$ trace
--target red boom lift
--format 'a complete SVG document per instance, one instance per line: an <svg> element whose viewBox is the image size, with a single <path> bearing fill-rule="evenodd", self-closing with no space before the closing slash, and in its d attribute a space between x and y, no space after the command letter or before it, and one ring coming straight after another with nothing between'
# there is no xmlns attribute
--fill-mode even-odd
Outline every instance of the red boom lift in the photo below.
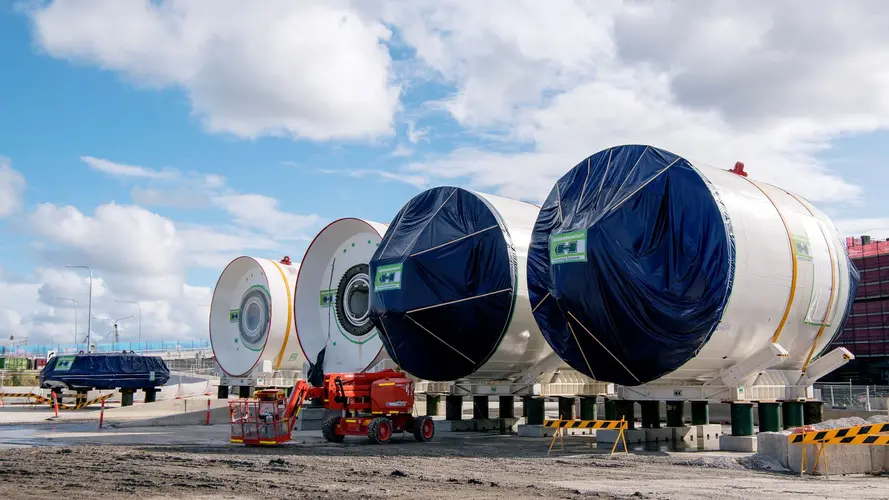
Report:
<svg viewBox="0 0 889 500"><path fill-rule="evenodd" d="M298 380L288 400L283 390L277 389L257 391L254 398L231 401L231 442L249 445L274 445L291 440L292 431L303 403L307 400L321 401L326 409L343 411L342 416L333 416L323 422L322 433L328 442L342 442L347 435L368 436L373 442L381 444L389 441L393 433L412 432L417 441L424 442L432 439L434 432L434 421L428 417L414 417L412 413L414 402L413 381L406 377L404 373L394 370L385 370L377 373L355 373L325 374L321 387L311 387L306 381Z"/></svg>

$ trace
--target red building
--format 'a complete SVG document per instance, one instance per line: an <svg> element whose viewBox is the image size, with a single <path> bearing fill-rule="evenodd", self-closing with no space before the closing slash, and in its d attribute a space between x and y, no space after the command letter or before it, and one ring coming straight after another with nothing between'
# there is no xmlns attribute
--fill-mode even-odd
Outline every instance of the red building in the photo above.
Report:
<svg viewBox="0 0 889 500"><path fill-rule="evenodd" d="M830 380L866 384L889 384L889 238L885 241L874 241L868 235L860 238L847 238L847 252L860 273L860 282L851 312L840 334L832 343L831 347L845 347L855 355L856 359L831 375Z"/></svg>

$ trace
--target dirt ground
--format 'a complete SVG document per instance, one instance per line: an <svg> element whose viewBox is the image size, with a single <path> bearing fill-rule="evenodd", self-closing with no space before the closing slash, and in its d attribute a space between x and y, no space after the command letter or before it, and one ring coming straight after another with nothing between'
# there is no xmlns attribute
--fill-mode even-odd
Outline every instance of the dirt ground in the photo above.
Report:
<svg viewBox="0 0 889 500"><path fill-rule="evenodd" d="M889 478L868 476L816 478L753 470L743 467L746 455L713 453L670 453L654 452L608 455L607 451L591 449L584 438L569 438L567 451L545 457L548 440L495 435L443 434L430 443L416 443L411 438L380 446L356 438L334 446L311 434L278 448L249 448L225 443L226 426L209 426L179 444L152 434L130 429L119 434L84 433L85 439L76 439L77 433L62 434L46 446L0 449L0 498L14 500L61 496L82 499L288 499L298 498L343 500L373 498L433 499L620 498L646 499L739 498L848 498L853 490L857 499L889 498Z"/></svg>

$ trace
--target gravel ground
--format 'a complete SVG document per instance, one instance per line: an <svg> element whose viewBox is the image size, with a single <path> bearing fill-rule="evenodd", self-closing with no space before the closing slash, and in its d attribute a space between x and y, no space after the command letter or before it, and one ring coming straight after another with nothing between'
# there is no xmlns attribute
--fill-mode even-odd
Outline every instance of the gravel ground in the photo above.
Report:
<svg viewBox="0 0 889 500"><path fill-rule="evenodd" d="M277 448L249 448L227 444L211 445L187 442L194 437L181 437L184 444L152 443L106 445L76 440L54 445L0 450L0 498L12 500L62 496L79 499L288 499L298 498L347 500L378 498L411 499L453 499L602 498L685 499L708 498L846 498L854 490L856 499L885 498L889 495L889 479L874 477L803 478L785 473L764 471L781 470L765 456L711 452L609 454L588 446L588 438L566 438L567 451L545 456L548 440L491 435L443 433L432 442L420 444L408 439L380 446L355 438L342 445L325 444L319 437L306 437ZM221 425L204 428L203 442L224 442L228 430ZM159 439L137 429L118 432L117 438ZM98 437L90 433L88 440L110 440L111 431Z"/></svg>

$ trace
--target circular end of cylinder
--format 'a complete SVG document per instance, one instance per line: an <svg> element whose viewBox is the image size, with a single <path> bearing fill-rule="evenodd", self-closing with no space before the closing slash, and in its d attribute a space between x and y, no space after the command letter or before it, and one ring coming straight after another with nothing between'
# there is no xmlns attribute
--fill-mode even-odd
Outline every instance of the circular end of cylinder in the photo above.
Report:
<svg viewBox="0 0 889 500"><path fill-rule="evenodd" d="M494 354L509 326L515 306L517 279L515 251L498 212L480 196L469 191L453 187L440 187L425 191L409 201L396 216L370 262L371 286L371 320L383 334L382 340L389 354L401 368L421 379L440 381L456 380L472 374Z"/></svg>
<svg viewBox="0 0 889 500"><path fill-rule="evenodd" d="M249 257L237 257L225 268L216 285L211 303L209 330L211 345L218 364L225 373L234 376L240 376L249 372L259 360L267 342L271 327L272 301L269 291L268 279L262 266L257 259Z"/></svg>
<svg viewBox="0 0 889 500"><path fill-rule="evenodd" d="M333 222L319 232L306 251L297 277L293 305L299 346L310 363L316 362L323 349L325 353L323 364L325 373L344 372L359 372L368 368L377 358L383 348L378 332L369 318L369 298L370 282L368 263L381 239L384 225L353 218L344 218Z"/></svg>
<svg viewBox="0 0 889 500"><path fill-rule="evenodd" d="M716 193L698 170L684 158L649 146L618 146L595 154L581 162L558 181L543 206L534 227L528 260L528 288L535 320L551 348L574 369L598 380L631 386L647 383L675 370L697 354L719 324L731 290L735 256L729 220Z"/></svg>

